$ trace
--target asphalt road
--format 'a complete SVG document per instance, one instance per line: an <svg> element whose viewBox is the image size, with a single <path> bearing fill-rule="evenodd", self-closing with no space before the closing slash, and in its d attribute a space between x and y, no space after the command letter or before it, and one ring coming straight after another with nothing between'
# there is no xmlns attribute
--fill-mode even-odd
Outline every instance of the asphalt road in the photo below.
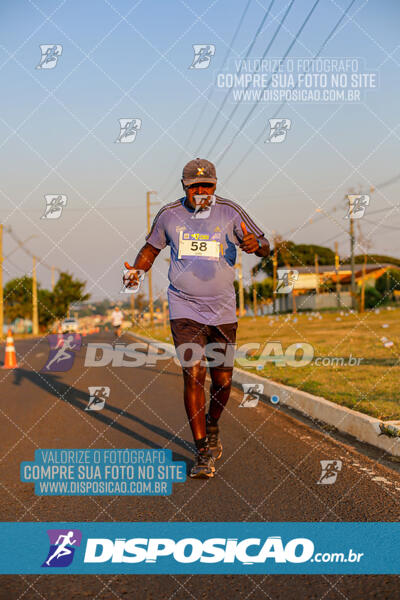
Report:
<svg viewBox="0 0 400 600"><path fill-rule="evenodd" d="M243 394L235 388L221 422L221 433L224 449L214 480L191 480L175 485L171 497L35 497L33 484L19 482L19 462L34 459L34 450L41 448L171 448L175 460L184 460L190 469L193 448L183 406L181 370L171 361L163 361L152 367L83 367L87 341L113 341L110 333L86 337L71 369L65 373L40 373L48 354L47 340L22 340L15 342L20 365L16 371L1 371L0 409L2 418L0 471L1 493L0 520L6 521L398 521L400 513L400 477L397 464L383 460L383 456L341 439L270 404L260 403L254 408L239 408ZM221 576L58 576L1 576L0 599L95 598L99 600L122 598L179 600L207 598L290 600L309 599L342 600L399 598L400 579L396 576ZM110 386L110 398L101 412L87 412L88 386ZM317 485L321 472L320 460L342 460L342 469L333 485ZM133 340L126 335L119 341L128 343Z"/></svg>

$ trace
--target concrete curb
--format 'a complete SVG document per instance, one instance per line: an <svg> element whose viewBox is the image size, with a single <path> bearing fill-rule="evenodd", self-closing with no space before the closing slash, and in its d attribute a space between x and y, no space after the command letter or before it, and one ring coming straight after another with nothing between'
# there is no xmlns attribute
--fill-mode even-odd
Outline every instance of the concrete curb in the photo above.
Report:
<svg viewBox="0 0 400 600"><path fill-rule="evenodd" d="M242 369L234 368L233 381L237 386L243 383L259 383L264 385L264 396L269 400L273 395L277 395L281 404L297 410L306 416L332 426L339 431L350 435L361 441L383 450L394 456L400 457L400 434L400 421L391 421L383 422L378 419L340 405L320 397L248 372Z"/></svg>
<svg viewBox="0 0 400 600"><path fill-rule="evenodd" d="M264 399L268 401L274 395L279 396L279 404L295 409L307 417L329 425L335 427L338 431L351 435L361 442L365 442L394 456L400 457L400 421L382 421L378 419L337 404L326 399L246 371L239 368L234 368L233 377L233 383L240 388L242 383L258 383L264 385ZM151 344L156 341L134 333L128 332L133 336Z"/></svg>

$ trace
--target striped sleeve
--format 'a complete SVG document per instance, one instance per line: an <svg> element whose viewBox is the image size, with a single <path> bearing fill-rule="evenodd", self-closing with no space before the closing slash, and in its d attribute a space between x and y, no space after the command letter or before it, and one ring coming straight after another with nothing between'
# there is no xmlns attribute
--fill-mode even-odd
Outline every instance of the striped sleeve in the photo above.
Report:
<svg viewBox="0 0 400 600"><path fill-rule="evenodd" d="M146 242L150 244L156 248L161 250L161 249L165 248L168 243L165 227L165 218L167 211L177 206L181 203L177 201L168 204L164 206L159 210L154 219L149 234L145 237Z"/></svg>
<svg viewBox="0 0 400 600"><path fill-rule="evenodd" d="M165 230L163 223L163 215L164 211L162 208L157 214L154 219L149 233L146 237L146 242L150 244L156 248L160 250L166 247L167 243L166 235Z"/></svg>
<svg viewBox="0 0 400 600"><path fill-rule="evenodd" d="M259 228L253 220L243 208L239 205L232 201L221 198L218 198L218 203L232 207L233 232L239 245L242 240L243 236L243 232L241 227L241 223L244 222L247 230L250 233L254 233L255 236L259 238L264 236L264 232Z"/></svg>

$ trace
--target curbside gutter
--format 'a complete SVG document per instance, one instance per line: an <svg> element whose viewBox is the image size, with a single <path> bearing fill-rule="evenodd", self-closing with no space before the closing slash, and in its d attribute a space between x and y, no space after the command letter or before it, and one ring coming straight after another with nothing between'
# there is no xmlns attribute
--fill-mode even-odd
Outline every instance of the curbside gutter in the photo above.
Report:
<svg viewBox="0 0 400 600"><path fill-rule="evenodd" d="M298 411L307 417L335 427L338 431L352 436L358 440L367 443L396 457L400 457L400 421L387 421L383 422L377 418L361 413L357 411L337 404L324 398L274 381L239 368L235 367L233 373L233 384L240 388L242 383L258 383L264 385L264 392L261 396L268 402L273 395L277 395L281 404ZM127 333L151 345L157 341L132 332Z"/></svg>
<svg viewBox="0 0 400 600"><path fill-rule="evenodd" d="M274 395L278 395L280 403L296 410L308 417L335 427L338 431L351 435L360 441L365 442L394 456L400 457L400 421L389 421L383 422L376 418L337 404L326 399L292 387L271 380L235 367L233 375L233 382L237 385L244 383L259 383L264 385L264 397L268 400Z"/></svg>

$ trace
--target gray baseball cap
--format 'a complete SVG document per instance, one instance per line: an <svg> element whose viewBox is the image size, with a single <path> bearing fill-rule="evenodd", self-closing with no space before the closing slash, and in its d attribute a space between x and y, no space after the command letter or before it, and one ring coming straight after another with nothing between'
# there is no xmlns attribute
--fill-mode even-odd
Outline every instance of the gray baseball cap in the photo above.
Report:
<svg viewBox="0 0 400 600"><path fill-rule="evenodd" d="M217 183L216 170L214 164L205 159L195 158L197 159L192 160L185 165L183 169L182 175L183 185L188 186L197 183Z"/></svg>

